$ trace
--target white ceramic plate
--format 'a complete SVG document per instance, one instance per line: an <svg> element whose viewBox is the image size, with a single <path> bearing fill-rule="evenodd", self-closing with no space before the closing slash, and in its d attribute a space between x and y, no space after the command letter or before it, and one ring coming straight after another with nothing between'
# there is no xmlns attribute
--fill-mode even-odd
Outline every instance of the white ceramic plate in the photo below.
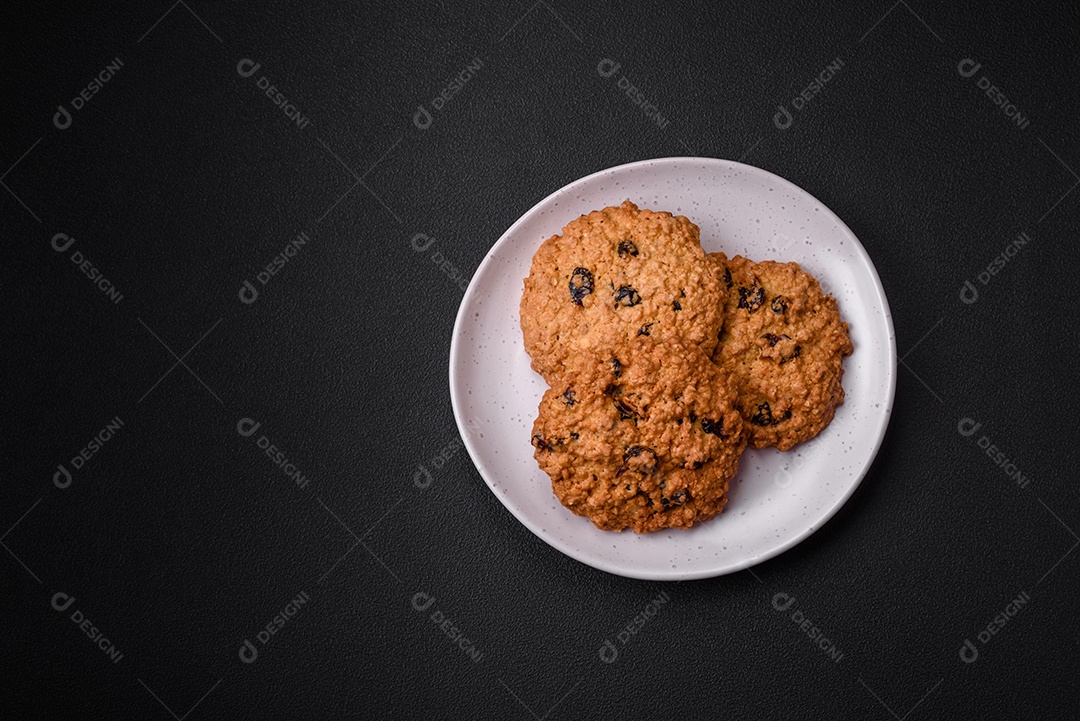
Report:
<svg viewBox="0 0 1080 721"><path fill-rule="evenodd" d="M886 429L895 391L895 340L887 300L873 264L857 238L835 214L802 189L766 171L731 161L702 158L665 158L614 167L578 180L544 199L510 227L488 253L469 284L457 316L450 352L450 390L456 421L471 458L496 497L530 530L562 553L606 572L648 580L677 580L712 577L744 569L785 551L823 525L852 494L876 455ZM740 254L756 259L796 260L836 297L843 317L849 324L855 351L844 363L846 399L821 435L782 454L774 449L745 451L724 512L690 529L645 534L604 532L561 506L532 456L531 429L546 383L530 369L521 334L517 309L533 255L543 241L579 215L629 199L641 207L686 215L700 227L704 250Z"/></svg>

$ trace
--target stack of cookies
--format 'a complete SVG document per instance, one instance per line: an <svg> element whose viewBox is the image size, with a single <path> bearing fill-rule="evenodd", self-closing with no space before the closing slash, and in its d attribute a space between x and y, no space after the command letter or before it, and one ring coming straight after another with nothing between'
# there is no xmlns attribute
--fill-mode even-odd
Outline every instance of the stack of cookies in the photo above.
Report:
<svg viewBox="0 0 1080 721"><path fill-rule="evenodd" d="M687 527L721 512L743 448L775 446L783 451L820 433L843 398L841 360L853 350L834 299L795 263L761 262L702 251L698 227L681 215L641 210L628 201L575 219L536 252L521 301L521 326L532 366L550 385L540 404L531 439L539 467L549 475L555 495L573 513L587 517L600 529L645 531Z"/></svg>

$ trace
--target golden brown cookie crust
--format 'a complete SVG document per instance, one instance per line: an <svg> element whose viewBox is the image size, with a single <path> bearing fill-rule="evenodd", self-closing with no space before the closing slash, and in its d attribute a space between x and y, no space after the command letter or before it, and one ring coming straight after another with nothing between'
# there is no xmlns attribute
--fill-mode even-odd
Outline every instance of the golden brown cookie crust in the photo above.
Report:
<svg viewBox="0 0 1080 721"><path fill-rule="evenodd" d="M796 263L754 262L739 255L728 260L720 253L711 255L721 269L719 277L729 289L720 341L712 355L714 362L737 379L739 390L738 406L747 424L750 446L757 448L774 446L783 451L818 434L832 420L836 407L845 399L841 383L843 357L853 352L847 324L841 321L835 298L822 292L819 282Z"/></svg>
<svg viewBox="0 0 1080 721"><path fill-rule="evenodd" d="M604 355L638 337L647 336L659 342L675 341L699 346L708 354L715 347L726 294L716 275L715 266L700 247L699 228L685 217L640 209L628 200L618 206L596 211L568 223L561 234L547 239L535 254L520 303L521 328L533 368L550 383L571 374L589 353Z"/></svg>
<svg viewBox="0 0 1080 721"><path fill-rule="evenodd" d="M628 527L639 533L671 528L686 528L722 511L729 483L737 471L739 457L746 444L743 419L735 405L737 389L733 378L719 369L700 348L675 342L659 344L645 338L617 350L614 358L594 357L573 380L560 381L544 394L533 430L534 455L541 469L549 475L555 495L573 513L588 517L601 530L621 530Z"/></svg>

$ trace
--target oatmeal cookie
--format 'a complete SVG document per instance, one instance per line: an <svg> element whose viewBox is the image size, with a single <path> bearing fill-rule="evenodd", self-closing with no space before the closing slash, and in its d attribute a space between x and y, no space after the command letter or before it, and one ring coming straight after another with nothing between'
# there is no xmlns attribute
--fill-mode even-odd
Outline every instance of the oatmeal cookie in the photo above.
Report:
<svg viewBox="0 0 1080 721"><path fill-rule="evenodd" d="M714 362L737 379L739 390L738 406L747 424L750 446L757 448L774 446L783 451L818 434L832 420L836 407L844 400L842 359L853 352L847 324L841 321L835 299L823 292L817 280L794 263L767 261L756 263L738 255L728 260L721 254L711 254L718 266L720 279L729 290L719 342L712 356Z"/></svg>
<svg viewBox="0 0 1080 721"><path fill-rule="evenodd" d="M533 429L534 455L541 469L549 475L555 495L573 513L587 517L601 530L621 530L628 527L639 533L690 526L722 511L729 482L737 470L739 457L746 444L743 420L735 406L737 391L734 379L719 369L699 347L677 343L635 343L586 365L578 376L557 382L543 397Z"/></svg>
<svg viewBox="0 0 1080 721"><path fill-rule="evenodd" d="M520 303L520 318L526 349L532 360L532 367L551 384L574 373L580 359L592 353L604 354L643 335L661 343L673 341L699 346L708 354L715 347L726 294L716 275L714 262L708 260L700 245L699 228L683 216L640 209L627 200L622 205L592 212L567 224L562 233L546 240L535 254Z"/></svg>

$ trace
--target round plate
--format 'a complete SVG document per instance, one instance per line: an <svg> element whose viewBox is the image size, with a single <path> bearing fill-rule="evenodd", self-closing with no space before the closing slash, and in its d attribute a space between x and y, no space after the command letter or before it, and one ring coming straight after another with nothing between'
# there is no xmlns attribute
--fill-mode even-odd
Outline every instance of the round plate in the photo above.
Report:
<svg viewBox="0 0 1080 721"><path fill-rule="evenodd" d="M457 316L450 352L450 389L456 422L472 460L495 495L526 527L556 549L591 566L618 575L651 580L677 580L712 577L744 569L789 549L825 523L852 494L876 455L886 429L895 390L895 340L887 299L873 264L855 235L836 215L804 190L766 171L731 161L703 158L668 158L633 163L598 172L568 185L537 204L509 228L485 257L470 282ZM747 449L722 514L688 529L643 534L602 531L565 509L553 494L549 478L537 467L530 442L532 425L546 384L530 367L519 324L519 303L532 258L541 243L579 215L620 203L628 198L640 207L686 215L700 227L703 249L764 260L796 261L819 280L824 290L836 297L856 350L844 363L845 402L837 409L834 420L818 437L786 451Z"/></svg>

